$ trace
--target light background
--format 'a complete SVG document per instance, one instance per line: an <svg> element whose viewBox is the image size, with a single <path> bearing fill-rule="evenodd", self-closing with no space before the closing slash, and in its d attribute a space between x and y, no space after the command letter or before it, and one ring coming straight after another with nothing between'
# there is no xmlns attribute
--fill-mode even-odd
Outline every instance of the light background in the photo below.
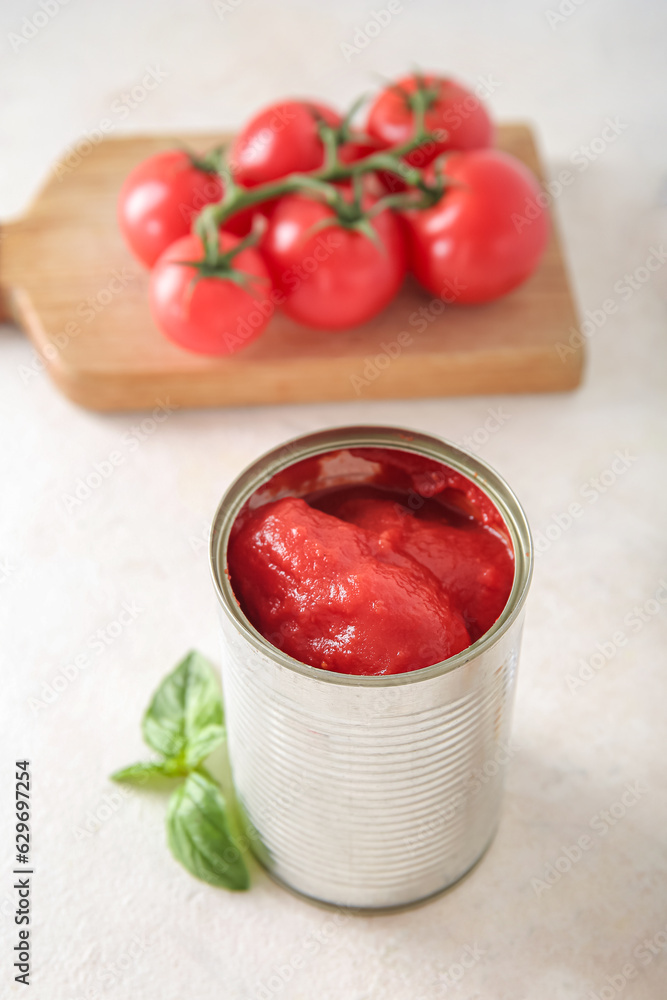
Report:
<svg viewBox="0 0 667 1000"><path fill-rule="evenodd" d="M529 998L659 1000L665 996L667 941L665 606L650 602L667 576L665 553L665 307L667 267L662 266L626 298L613 286L667 242L666 6L644 0L562 0L560 21L557 2L409 2L367 47L346 61L341 48L383 3L229 2L151 2L70 0L16 52L9 38L40 5L4 0L0 24L0 219L24 211L57 156L108 115L113 102L154 67L167 77L114 131L226 129L277 96L312 95L344 106L358 93L414 64L446 70L472 83L491 74L496 84L490 105L497 118L533 121L551 177L568 168L577 176L554 205L582 315L612 297L619 308L591 338L585 386L575 394L177 412L137 446L133 430L141 414L93 415L66 402L43 374L21 378L34 356L22 334L7 325L0 333L0 412L2 691L0 814L0 997L24 995L9 971L15 895L11 888L13 760L31 757L34 788L33 1000L200 1000L274 997L361 1000L525 1000ZM288 437L330 425L357 422L404 424L459 441L477 431L480 455L500 469L522 499L538 538L577 500L584 512L539 555L528 611L514 723L517 751L510 765L504 816L497 838L483 864L455 891L411 913L331 922L329 914L282 891L255 867L251 892L235 896L195 882L171 859L163 839L164 797L140 791L122 798L105 776L142 755L139 717L157 681L192 645L218 660L215 608L203 540L221 492L248 461ZM552 887L540 891L534 882L583 834L638 781L639 798ZM62 497L118 448L126 461L70 514ZM90 648L90 635L114 622L124 602L137 604L137 618L99 654ZM621 120L621 133L581 172L570 158L601 135L607 118ZM42 704L55 678L83 651L90 661L49 704ZM590 484L612 465L617 450L630 455L628 466L603 493ZM499 406L506 416L498 433L484 435L484 420ZM584 661L592 678L572 692L567 683ZM478 949L473 965L455 982L465 948ZM636 606L649 608L636 632L628 619ZM305 956L302 969L288 972L297 955ZM629 638L621 649L614 644L619 629Z"/></svg>

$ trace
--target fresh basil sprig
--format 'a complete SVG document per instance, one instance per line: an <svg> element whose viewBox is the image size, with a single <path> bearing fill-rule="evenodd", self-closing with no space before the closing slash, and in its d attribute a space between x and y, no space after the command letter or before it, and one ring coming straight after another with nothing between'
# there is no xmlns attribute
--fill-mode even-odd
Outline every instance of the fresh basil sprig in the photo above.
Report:
<svg viewBox="0 0 667 1000"><path fill-rule="evenodd" d="M229 829L225 801L218 785L208 777L198 772L192 772L170 798L167 820L167 835L170 848L175 857L196 877L212 884L236 890L247 890L249 883L248 871L240 850L235 844Z"/></svg>
<svg viewBox="0 0 667 1000"><path fill-rule="evenodd" d="M113 773L111 779L118 782L124 782L142 785L154 778L170 778L183 777L184 773L181 767L168 759L162 761L146 762L139 762L128 766Z"/></svg>
<svg viewBox="0 0 667 1000"><path fill-rule="evenodd" d="M143 719L142 730L145 741L152 748L182 766L186 774L193 769L221 743L225 736L223 708L220 690L211 666L203 656L196 652L191 652L162 683L156 691Z"/></svg>
<svg viewBox="0 0 667 1000"><path fill-rule="evenodd" d="M249 877L243 854L234 839L230 826L226 801L221 788L203 766L204 759L223 742L225 734L222 698L213 667L200 653L190 652L158 687L143 718L142 729L145 742L161 756L157 761L135 763L110 775L114 781L143 784L154 778L186 778L170 797L167 818L167 840L173 855L194 876L213 885L235 890L248 889Z"/></svg>

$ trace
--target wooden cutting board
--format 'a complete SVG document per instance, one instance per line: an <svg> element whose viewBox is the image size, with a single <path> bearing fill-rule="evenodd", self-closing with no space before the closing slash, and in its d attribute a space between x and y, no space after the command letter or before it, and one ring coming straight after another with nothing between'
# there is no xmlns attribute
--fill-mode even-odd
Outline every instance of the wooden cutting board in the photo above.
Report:
<svg viewBox="0 0 667 1000"><path fill-rule="evenodd" d="M520 289L495 303L477 307L446 307L439 316L429 306L433 298L410 280L395 302L370 323L347 332L316 333L276 313L264 335L237 355L226 359L212 359L189 353L166 341L153 324L147 303L147 274L124 247L116 223L116 199L124 176L144 157L183 142L200 152L220 143L221 135L122 137L82 148L59 163L25 216L2 227L0 246L0 285L3 314L14 319L27 333L38 354L20 375L27 381L45 366L56 384L72 401L96 410L148 409L167 397L176 406L209 406L570 390L580 384L584 350L558 350L557 344L567 344L578 322L558 239L555 231L538 272ZM529 127L513 123L499 127L499 144L545 179ZM427 324L418 322L421 307L429 309Z"/></svg>

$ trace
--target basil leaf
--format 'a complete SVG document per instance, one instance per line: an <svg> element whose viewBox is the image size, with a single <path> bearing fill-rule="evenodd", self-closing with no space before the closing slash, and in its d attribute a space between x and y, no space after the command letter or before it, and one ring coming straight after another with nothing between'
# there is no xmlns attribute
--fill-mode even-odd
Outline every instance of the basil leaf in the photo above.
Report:
<svg viewBox="0 0 667 1000"><path fill-rule="evenodd" d="M167 819L167 837L169 846L174 856L192 875L212 885L234 890L246 890L249 885L249 875L243 856L233 839L228 824L225 801L218 785L198 772L189 775L184 784L172 794L169 804Z"/></svg>
<svg viewBox="0 0 667 1000"><path fill-rule="evenodd" d="M143 719L142 728L144 738L148 745L169 758L178 758L185 766L185 771L194 768L212 752L224 739L224 719L221 693L213 667L202 655L192 651L159 686Z"/></svg>
<svg viewBox="0 0 667 1000"><path fill-rule="evenodd" d="M139 762L117 771L110 776L111 780L136 784L144 784L155 778L174 778L184 775L184 770L171 760L160 762Z"/></svg>

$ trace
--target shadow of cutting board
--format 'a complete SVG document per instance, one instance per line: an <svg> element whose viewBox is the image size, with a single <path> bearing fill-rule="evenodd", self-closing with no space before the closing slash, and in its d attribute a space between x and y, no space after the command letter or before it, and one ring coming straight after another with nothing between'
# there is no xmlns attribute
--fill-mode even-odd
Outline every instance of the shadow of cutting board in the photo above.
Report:
<svg viewBox="0 0 667 1000"><path fill-rule="evenodd" d="M183 407L552 391L569 390L580 384L583 362L583 349L558 352L556 345L567 343L577 319L558 240L555 231L538 272L521 288L498 302L476 307L447 307L421 330L413 315L433 299L410 279L397 299L375 320L353 330L328 334L307 329L276 312L264 336L231 358L211 359L184 351L163 338L151 320L147 298L148 276L124 246L116 224L116 199L124 176L144 157L183 142L200 152L221 142L219 134L171 137L131 137L107 140L59 163L25 217L2 227L0 247L0 284L3 312L24 328L56 384L72 401L96 410L152 409L159 398ZM497 143L544 178L530 129L523 124L500 125Z"/></svg>

